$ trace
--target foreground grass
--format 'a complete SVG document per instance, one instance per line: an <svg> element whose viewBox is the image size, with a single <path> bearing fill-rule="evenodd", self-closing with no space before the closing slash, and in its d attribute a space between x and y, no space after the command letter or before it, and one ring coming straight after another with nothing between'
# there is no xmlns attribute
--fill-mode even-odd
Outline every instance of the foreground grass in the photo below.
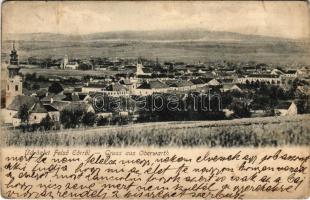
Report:
<svg viewBox="0 0 310 200"><path fill-rule="evenodd" d="M218 121L205 121L183 122L172 122L150 123L138 124L116 127L104 127L88 129L68 130L64 130L56 132L45 132L23 133L18 130L9 131L5 136L5 143L9 146L101 146L108 147L113 146L117 147L132 146L186 146L231 147L247 146L258 147L271 146L294 145L304 145L306 146L310 144L310 127L309 123L310 115L302 115L293 117L273 117Z"/></svg>

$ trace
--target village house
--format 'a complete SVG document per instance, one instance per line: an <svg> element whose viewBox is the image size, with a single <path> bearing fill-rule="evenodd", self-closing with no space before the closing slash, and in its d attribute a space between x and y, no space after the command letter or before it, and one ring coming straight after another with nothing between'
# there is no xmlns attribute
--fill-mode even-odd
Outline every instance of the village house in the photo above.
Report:
<svg viewBox="0 0 310 200"><path fill-rule="evenodd" d="M241 94L242 90L237 84L223 84L223 88L222 86L221 90L223 92L231 91L240 92Z"/></svg>
<svg viewBox="0 0 310 200"><path fill-rule="evenodd" d="M153 80L155 81L150 81L144 82L138 87L133 91L133 95L137 95L144 96L152 95L154 93L167 93L169 88L169 86L162 82L158 80Z"/></svg>
<svg viewBox="0 0 310 200"><path fill-rule="evenodd" d="M111 83L110 85L106 86L102 92L103 94L107 94L108 96L117 97L123 96L127 96L131 93L129 93L129 89L117 82L115 83Z"/></svg>
<svg viewBox="0 0 310 200"><path fill-rule="evenodd" d="M275 114L281 116L293 116L298 114L298 109L294 101L292 102L282 102L277 105L275 109Z"/></svg>
<svg viewBox="0 0 310 200"><path fill-rule="evenodd" d="M97 92L101 92L105 90L103 89L107 86L105 84L99 83L87 83L87 84L83 86L81 91L84 93Z"/></svg>
<svg viewBox="0 0 310 200"><path fill-rule="evenodd" d="M256 75L252 74L247 76L242 77L238 77L237 82L241 84L245 84L254 82L254 83L258 81L259 82L261 83L264 82L267 84L277 85L281 85L281 80L280 76L276 75L266 74L262 74Z"/></svg>
<svg viewBox="0 0 310 200"><path fill-rule="evenodd" d="M193 83L191 81L183 80L173 80L171 81L167 81L166 84L170 87L169 90L172 91L181 91L186 92L184 91L189 91L195 88Z"/></svg>
<svg viewBox="0 0 310 200"><path fill-rule="evenodd" d="M28 123L29 125L36 124L40 123L44 117L45 118L48 114L55 122L59 121L59 114L60 116L59 110L54 107L50 105L43 105L43 103L39 101L36 97L30 96L24 96L20 95L15 97L12 103L6 108L5 113L5 123L12 124L14 128L21 125L21 120L20 115L19 113L22 106L25 106L28 110Z"/></svg>

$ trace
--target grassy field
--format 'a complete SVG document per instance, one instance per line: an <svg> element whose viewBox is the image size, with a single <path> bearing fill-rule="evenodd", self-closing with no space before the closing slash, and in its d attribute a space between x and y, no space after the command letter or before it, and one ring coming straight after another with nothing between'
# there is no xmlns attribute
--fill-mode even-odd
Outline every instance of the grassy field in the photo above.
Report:
<svg viewBox="0 0 310 200"><path fill-rule="evenodd" d="M122 41L57 41L57 43L48 41L19 41L18 44L19 47L18 52L21 59L25 59L31 56L42 58L50 57L55 58L63 58L66 54L71 58L89 58L92 56L98 57L125 58L135 58L142 57L155 60L157 56L162 61L171 60L188 62L228 60L239 61L252 61L268 63L287 64L291 64L296 62L309 64L308 56L310 51L307 44L294 42L262 42L258 43L248 42L220 42L210 41L188 42L164 42ZM2 55L4 60L8 58L11 46L10 42L4 41Z"/></svg>
<svg viewBox="0 0 310 200"><path fill-rule="evenodd" d="M68 76L72 77L76 76L77 77L81 77L86 75L99 76L111 75L119 73L123 73L119 71L113 71L109 70L103 71L97 70L99 71L87 70L70 70L52 69L47 69L49 70L38 68L24 68L20 70L22 74L26 74L28 73L30 74L35 73L38 75L47 75L51 76L52 75L57 76L61 76L63 77Z"/></svg>
<svg viewBox="0 0 310 200"><path fill-rule="evenodd" d="M310 124L309 126L310 115L300 115L292 117L272 117L248 119L241 119L217 121L199 121L177 122L165 122L137 124L115 127L110 126L87 129L64 130L56 132L45 132L23 133L18 130L10 130L3 136L5 144L9 146L101 146L106 147L113 146L117 147L132 146L156 146L177 147L185 146L190 147L194 146L223 147L228 147L251 146L249 147L280 146L284 145L288 146L301 145L306 146L310 144Z"/></svg>

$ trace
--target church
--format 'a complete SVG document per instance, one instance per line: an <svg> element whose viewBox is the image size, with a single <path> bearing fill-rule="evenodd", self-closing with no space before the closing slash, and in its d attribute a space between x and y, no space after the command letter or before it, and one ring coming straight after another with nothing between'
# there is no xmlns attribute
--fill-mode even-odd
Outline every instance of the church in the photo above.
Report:
<svg viewBox="0 0 310 200"><path fill-rule="evenodd" d="M143 65L141 60L139 58L136 66L136 74L135 72L136 77L150 77L152 74L151 70L149 68L145 68Z"/></svg>

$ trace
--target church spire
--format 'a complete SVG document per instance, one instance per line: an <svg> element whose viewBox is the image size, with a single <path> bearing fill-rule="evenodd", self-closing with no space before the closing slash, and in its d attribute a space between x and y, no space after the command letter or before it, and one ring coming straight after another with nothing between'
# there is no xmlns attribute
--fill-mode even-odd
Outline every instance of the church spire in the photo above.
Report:
<svg viewBox="0 0 310 200"><path fill-rule="evenodd" d="M13 48L10 55L10 64L13 65L18 65L18 56L17 52L15 48L15 40L13 43Z"/></svg>

